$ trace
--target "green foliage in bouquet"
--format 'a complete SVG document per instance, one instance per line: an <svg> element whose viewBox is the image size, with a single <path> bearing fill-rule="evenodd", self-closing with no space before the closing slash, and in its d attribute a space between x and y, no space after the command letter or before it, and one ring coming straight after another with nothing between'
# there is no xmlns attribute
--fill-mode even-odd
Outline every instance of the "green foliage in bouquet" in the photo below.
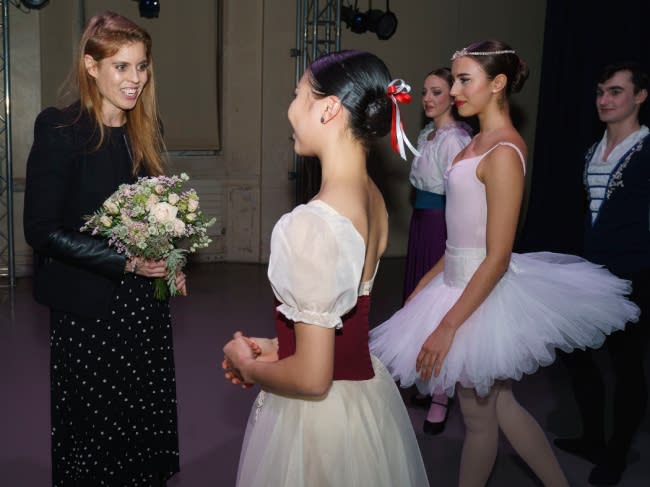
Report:
<svg viewBox="0 0 650 487"><path fill-rule="evenodd" d="M165 260L167 272L166 279L159 278L154 280L154 295L157 299L164 300L170 296L179 294L175 284L176 275L186 264L187 254L208 246L211 241L206 230L215 223L215 218L209 218L200 210L199 197L194 189L183 189L185 182L190 179L184 172L178 176L141 177L134 184L122 184L115 193L111 195L93 215L87 216L81 230L107 239L110 246L130 259L135 257L148 260Z"/></svg>

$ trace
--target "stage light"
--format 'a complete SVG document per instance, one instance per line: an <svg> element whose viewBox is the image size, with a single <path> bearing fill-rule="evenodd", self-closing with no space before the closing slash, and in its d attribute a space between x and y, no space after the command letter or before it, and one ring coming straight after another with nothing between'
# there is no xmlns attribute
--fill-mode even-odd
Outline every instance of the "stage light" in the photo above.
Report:
<svg viewBox="0 0 650 487"><path fill-rule="evenodd" d="M22 5L28 9L40 9L47 5L49 1L50 0L21 0Z"/></svg>
<svg viewBox="0 0 650 487"><path fill-rule="evenodd" d="M139 0L139 11L141 17L150 18L156 18L159 16L160 8L160 0Z"/></svg>
<svg viewBox="0 0 650 487"><path fill-rule="evenodd" d="M397 26L397 19L394 13L390 11L387 3L387 8L385 12L378 10L371 10L367 12L367 18L368 30L376 34L380 40L387 40L395 33Z"/></svg>
<svg viewBox="0 0 650 487"><path fill-rule="evenodd" d="M343 6L340 13L341 19L352 32L360 34L367 32L367 15L361 12L356 8L353 9L351 6Z"/></svg>
<svg viewBox="0 0 650 487"><path fill-rule="evenodd" d="M350 5L341 7L340 18L352 32L360 34L364 33L368 31L375 33L380 40L386 40L393 36L397 28L398 21L396 15L389 9L389 1L387 0L385 12L379 9L372 9L372 5L370 2L370 7L368 11L364 12L359 12L356 1L353 9Z"/></svg>

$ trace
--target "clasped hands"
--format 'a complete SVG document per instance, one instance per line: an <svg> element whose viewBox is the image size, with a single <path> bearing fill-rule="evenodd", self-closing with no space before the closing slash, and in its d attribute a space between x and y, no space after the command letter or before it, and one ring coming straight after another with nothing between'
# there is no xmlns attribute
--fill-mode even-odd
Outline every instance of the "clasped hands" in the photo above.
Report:
<svg viewBox="0 0 650 487"><path fill-rule="evenodd" d="M225 371L224 375L225 379L230 381L233 385L240 385L244 388L252 387L254 383L251 378L247 375L245 366L248 362L256 360L263 361L274 361L278 359L278 343L277 338L273 339L263 338L253 338L245 336L239 331L233 335L233 339L228 342L223 348L224 356L221 365Z"/></svg>
<svg viewBox="0 0 650 487"><path fill-rule="evenodd" d="M145 277L154 278L166 278L167 272L165 260L148 260L134 257L131 259L127 260L125 270ZM187 295L186 275L181 271L177 271L175 285L180 295L185 296Z"/></svg>

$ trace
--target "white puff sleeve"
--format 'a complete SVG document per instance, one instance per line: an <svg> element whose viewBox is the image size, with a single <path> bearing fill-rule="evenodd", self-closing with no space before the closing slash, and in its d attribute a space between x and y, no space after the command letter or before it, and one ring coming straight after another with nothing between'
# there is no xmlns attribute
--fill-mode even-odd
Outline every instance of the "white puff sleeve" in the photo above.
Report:
<svg viewBox="0 0 650 487"><path fill-rule="evenodd" d="M427 141L429 134L436 128L432 120L425 125L419 133L417 139L417 147L419 151Z"/></svg>
<svg viewBox="0 0 650 487"><path fill-rule="evenodd" d="M419 148L421 155L413 160L409 179L413 186L419 189L439 194L444 194L444 175L446 170L456 156L471 140L468 126L461 122L452 122L439 129L435 137L431 140L426 140Z"/></svg>
<svg viewBox="0 0 650 487"><path fill-rule="evenodd" d="M365 256L365 243L350 221L322 202L315 200L308 204L299 206L281 218L274 228L271 238L271 251L268 274L275 296L281 303L277 309L290 320L331 328L341 328L342 322L341 317L356 305Z"/></svg>

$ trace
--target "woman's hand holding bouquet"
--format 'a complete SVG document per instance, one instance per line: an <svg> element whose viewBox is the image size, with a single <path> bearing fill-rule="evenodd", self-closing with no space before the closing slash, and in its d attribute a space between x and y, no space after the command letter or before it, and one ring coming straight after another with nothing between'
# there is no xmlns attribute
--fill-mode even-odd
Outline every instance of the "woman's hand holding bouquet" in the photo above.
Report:
<svg viewBox="0 0 650 487"><path fill-rule="evenodd" d="M154 279L154 297L163 301L170 295L186 294L185 277L181 270L186 263L186 254L208 246L211 241L206 230L216 221L205 216L200 209L198 196L193 189L183 190L183 185L190 178L183 172L180 176L160 176L139 178L135 184L124 184L104 202L101 208L87 218L80 230L107 238L109 245L128 257L126 270Z"/></svg>

